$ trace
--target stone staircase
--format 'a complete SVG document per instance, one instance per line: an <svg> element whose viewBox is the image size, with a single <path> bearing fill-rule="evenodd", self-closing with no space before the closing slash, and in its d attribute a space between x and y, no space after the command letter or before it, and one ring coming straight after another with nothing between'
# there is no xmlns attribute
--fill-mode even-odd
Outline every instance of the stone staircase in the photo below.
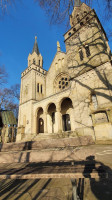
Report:
<svg viewBox="0 0 112 200"><path fill-rule="evenodd" d="M66 138L56 139L38 139L38 141L32 141L17 143L12 143L4 144L0 146L0 179L26 179L59 178L90 178L88 177L95 178L99 178L99 176L107 177L108 173L102 168L103 166L101 163L94 160L96 148L94 148L94 142L91 136L84 136L86 137L81 136L81 137Z"/></svg>
<svg viewBox="0 0 112 200"><path fill-rule="evenodd" d="M94 142L91 136L82 136L80 137L67 138L53 139L39 139L39 137L37 141L32 141L17 143L10 143L4 144L0 146L0 163L26 163L37 162L35 163L42 162L50 162L71 161L75 159L76 159L74 152L73 154L74 149L78 148L82 146L94 144Z"/></svg>

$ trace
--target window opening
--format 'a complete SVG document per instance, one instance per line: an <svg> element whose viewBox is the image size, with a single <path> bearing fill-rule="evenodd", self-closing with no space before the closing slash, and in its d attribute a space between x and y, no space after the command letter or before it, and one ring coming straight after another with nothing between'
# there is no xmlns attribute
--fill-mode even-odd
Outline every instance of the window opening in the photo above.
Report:
<svg viewBox="0 0 112 200"><path fill-rule="evenodd" d="M71 32L70 31L68 35L71 36Z"/></svg>
<svg viewBox="0 0 112 200"><path fill-rule="evenodd" d="M42 85L41 86L41 95L43 91Z"/></svg>
<svg viewBox="0 0 112 200"><path fill-rule="evenodd" d="M62 114L63 127L63 131L70 131L71 129L70 117L69 114L64 114L63 116Z"/></svg>
<svg viewBox="0 0 112 200"><path fill-rule="evenodd" d="M33 64L35 64L35 59L33 59Z"/></svg>
<svg viewBox="0 0 112 200"><path fill-rule="evenodd" d="M89 17L86 17L86 21L90 20L89 19Z"/></svg>
<svg viewBox="0 0 112 200"><path fill-rule="evenodd" d="M83 22L80 22L80 25L83 26Z"/></svg>
<svg viewBox="0 0 112 200"><path fill-rule="evenodd" d="M91 56L90 55L90 50L88 45L86 45L85 48L87 57Z"/></svg>
<svg viewBox="0 0 112 200"><path fill-rule="evenodd" d="M83 53L81 49L79 51L80 60L82 61L83 59Z"/></svg>
<svg viewBox="0 0 112 200"><path fill-rule="evenodd" d="M74 33L76 30L76 28L73 28Z"/></svg>
<svg viewBox="0 0 112 200"><path fill-rule="evenodd" d="M37 85L37 91L39 94L39 82Z"/></svg>
<svg viewBox="0 0 112 200"><path fill-rule="evenodd" d="M87 14L87 11L84 11L84 14Z"/></svg>

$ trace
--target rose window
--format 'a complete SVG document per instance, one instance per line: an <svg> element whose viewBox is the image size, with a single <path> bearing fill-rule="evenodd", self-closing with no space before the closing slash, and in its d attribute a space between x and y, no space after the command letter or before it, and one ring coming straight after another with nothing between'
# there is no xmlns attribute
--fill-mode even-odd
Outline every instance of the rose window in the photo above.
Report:
<svg viewBox="0 0 112 200"><path fill-rule="evenodd" d="M63 77L59 80L58 85L59 89L64 89L68 87L69 83L69 81L67 77Z"/></svg>

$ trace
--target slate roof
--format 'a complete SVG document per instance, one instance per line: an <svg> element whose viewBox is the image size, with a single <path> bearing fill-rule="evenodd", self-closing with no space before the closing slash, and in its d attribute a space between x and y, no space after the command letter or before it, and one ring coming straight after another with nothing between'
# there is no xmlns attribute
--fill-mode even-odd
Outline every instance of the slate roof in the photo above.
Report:
<svg viewBox="0 0 112 200"><path fill-rule="evenodd" d="M39 50L37 42L37 37L35 37L35 40L33 48L32 53L35 52L36 52L37 55L41 54L39 52Z"/></svg>

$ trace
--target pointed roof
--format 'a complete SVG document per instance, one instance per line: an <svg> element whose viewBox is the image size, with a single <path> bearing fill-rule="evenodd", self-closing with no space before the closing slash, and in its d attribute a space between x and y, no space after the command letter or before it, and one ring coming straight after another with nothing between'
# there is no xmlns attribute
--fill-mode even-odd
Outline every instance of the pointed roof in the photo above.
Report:
<svg viewBox="0 0 112 200"><path fill-rule="evenodd" d="M75 0L74 7L79 7L81 4L81 0Z"/></svg>
<svg viewBox="0 0 112 200"><path fill-rule="evenodd" d="M37 55L41 54L39 52L37 41L37 36L35 36L35 40L33 48L32 53L36 52Z"/></svg>

